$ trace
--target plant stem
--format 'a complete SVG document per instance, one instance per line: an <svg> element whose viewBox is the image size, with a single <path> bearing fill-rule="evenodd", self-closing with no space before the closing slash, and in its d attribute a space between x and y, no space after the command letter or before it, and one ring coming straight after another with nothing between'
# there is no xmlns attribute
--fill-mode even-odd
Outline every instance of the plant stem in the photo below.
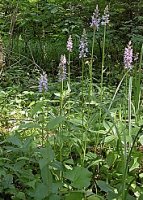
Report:
<svg viewBox="0 0 143 200"><path fill-rule="evenodd" d="M84 163L86 151L86 142L84 134L84 66L85 68L84 63L84 59L82 59L82 134L83 148L83 155L82 162L81 163L83 167L84 165Z"/></svg>
<svg viewBox="0 0 143 200"><path fill-rule="evenodd" d="M128 99L128 115L129 129L129 137L131 137L131 102L132 88L132 77L130 77L129 80L129 86Z"/></svg>
<svg viewBox="0 0 143 200"><path fill-rule="evenodd" d="M118 91L119 91L121 85L128 72L128 70L124 75L119 84L117 87L117 88L112 99L108 109L109 111L111 108L113 103Z"/></svg>
<svg viewBox="0 0 143 200"><path fill-rule="evenodd" d="M106 33L106 24L104 27L104 32L103 41L102 54L102 62L101 75L101 102L102 104L103 96L103 80L104 68L105 54L105 47Z"/></svg>
<svg viewBox="0 0 143 200"><path fill-rule="evenodd" d="M128 172L129 164L129 163L131 159L131 155L137 139L138 139L139 134L142 133L143 127L143 125L141 125L139 130L134 139L128 155L126 160L125 171L124 169L123 180L122 195L122 200L126 200L127 191L126 186L126 181Z"/></svg>
<svg viewBox="0 0 143 200"><path fill-rule="evenodd" d="M123 200L127 199L126 198L126 189L127 191L126 186L127 172L129 161L128 162L129 156L129 154L127 157L127 146L126 133L124 133L124 164L125 166L123 176L123 185L122 192L123 190L122 196ZM130 140L131 140L131 103L132 87L132 78L130 75L129 80L129 84L128 99L128 131ZM134 145L130 142L129 143L129 147L131 150L131 145Z"/></svg>
<svg viewBox="0 0 143 200"><path fill-rule="evenodd" d="M59 143L60 147L59 152L59 158L61 163L62 161L62 148L63 150L62 138L63 134L62 133L63 129L62 131L63 126L61 123L59 126ZM61 84L60 95L60 116L64 115L63 114L63 82L64 84L63 80L61 80ZM62 181L62 172L60 172L60 178Z"/></svg>
<svg viewBox="0 0 143 200"><path fill-rule="evenodd" d="M84 104L83 106L84 103L84 60L82 58L82 114L84 111L83 112Z"/></svg>
<svg viewBox="0 0 143 200"><path fill-rule="evenodd" d="M141 69L142 65L143 53L143 43L142 45L140 54L140 58L139 67L138 75L137 77L137 73L136 71L136 76L135 89L136 91L134 92L138 95L134 95L136 96L135 99L136 113L136 117L137 115L139 119L140 118L140 114L139 110L140 112L139 106L140 108L140 103L141 89Z"/></svg>
<svg viewBox="0 0 143 200"><path fill-rule="evenodd" d="M61 80L61 84L60 95L60 115L64 114L63 113L63 80Z"/></svg>
<svg viewBox="0 0 143 200"><path fill-rule="evenodd" d="M92 49L91 56L91 60L89 66L89 76L90 80L89 91L90 96L92 96L93 88L93 57L94 51L95 37L95 33L96 29L94 28L93 34Z"/></svg>
<svg viewBox="0 0 143 200"><path fill-rule="evenodd" d="M68 60L68 82L70 88L70 73L71 75L70 68L70 53L69 51Z"/></svg>

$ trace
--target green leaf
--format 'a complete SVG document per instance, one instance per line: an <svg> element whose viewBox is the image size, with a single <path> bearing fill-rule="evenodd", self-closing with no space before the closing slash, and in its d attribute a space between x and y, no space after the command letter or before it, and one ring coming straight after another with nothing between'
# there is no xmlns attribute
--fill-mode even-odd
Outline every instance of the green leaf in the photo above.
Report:
<svg viewBox="0 0 143 200"><path fill-rule="evenodd" d="M15 171L21 171L21 169L25 164L25 160L21 160L19 161L17 160L21 158L21 157L17 159L15 165L14 163L14 167ZM28 159L28 161L29 161L29 160Z"/></svg>
<svg viewBox="0 0 143 200"><path fill-rule="evenodd" d="M16 198L22 200L26 200L26 197L24 193L22 192L18 192L15 197Z"/></svg>
<svg viewBox="0 0 143 200"><path fill-rule="evenodd" d="M61 199L58 195L54 194L52 194L51 196L50 194L49 200L61 200Z"/></svg>
<svg viewBox="0 0 143 200"><path fill-rule="evenodd" d="M133 159L133 163L130 169L129 168L129 172L133 171L134 169L138 169L139 167L138 157L137 157Z"/></svg>
<svg viewBox="0 0 143 200"><path fill-rule="evenodd" d="M88 167L89 169L91 166L95 166L104 161L101 159L97 159L99 160L92 161Z"/></svg>
<svg viewBox="0 0 143 200"><path fill-rule="evenodd" d="M113 135L108 136L106 137L104 142L107 143L111 143L109 142L116 141L118 139L117 136Z"/></svg>
<svg viewBox="0 0 143 200"><path fill-rule="evenodd" d="M46 159L48 163L49 163L54 160L54 156L55 158L54 152L50 145L48 145L44 148L41 148L39 151L44 159Z"/></svg>
<svg viewBox="0 0 143 200"><path fill-rule="evenodd" d="M141 144L142 146L143 144L143 135L141 135L139 139L139 141Z"/></svg>
<svg viewBox="0 0 143 200"><path fill-rule="evenodd" d="M2 183L2 184L4 188L4 189L8 189L12 186L13 180L13 176L11 174L7 174L4 178L3 182Z"/></svg>
<svg viewBox="0 0 143 200"><path fill-rule="evenodd" d="M73 193L69 193L65 198L65 200L83 200L83 196L84 198L83 193L79 192L71 192Z"/></svg>
<svg viewBox="0 0 143 200"><path fill-rule="evenodd" d="M100 181L96 181L97 184L99 188L103 191L108 193L109 192L113 192L114 190L114 188L113 188L108 184L104 181L98 180Z"/></svg>
<svg viewBox="0 0 143 200"><path fill-rule="evenodd" d="M34 189L35 189L36 182L36 178L35 180L27 182L26 185Z"/></svg>
<svg viewBox="0 0 143 200"><path fill-rule="evenodd" d="M7 141L13 144L14 145L19 146L17 147L22 147L22 143L18 137L14 136L9 136L11 137L8 137Z"/></svg>
<svg viewBox="0 0 143 200"><path fill-rule="evenodd" d="M110 200L115 200L113 199L117 200L115 199L121 200L117 191L116 190L116 194L115 192L111 192L109 191L107 195L107 199Z"/></svg>
<svg viewBox="0 0 143 200"><path fill-rule="evenodd" d="M141 178L143 178L143 173L140 173L139 176Z"/></svg>
<svg viewBox="0 0 143 200"><path fill-rule="evenodd" d="M73 170L69 170L66 172L65 173L65 178L69 179L72 183L71 185L76 188L79 189L83 189L84 187L86 188L90 185L91 175L92 173L87 170L89 169L81 167L78 166L78 167L73 168Z"/></svg>
<svg viewBox="0 0 143 200"><path fill-rule="evenodd" d="M47 126L48 129L53 129L64 121L65 121L65 117L61 116L59 116L55 118L50 121L49 122Z"/></svg>
<svg viewBox="0 0 143 200"><path fill-rule="evenodd" d="M37 200L42 200L47 197L48 197L48 195L47 186L43 183L41 183L37 185L36 190L34 195L34 199Z"/></svg>
<svg viewBox="0 0 143 200"><path fill-rule="evenodd" d="M44 105L44 102L37 102L33 107L32 109L31 107L31 114L34 115L38 112L42 112L42 109Z"/></svg>
<svg viewBox="0 0 143 200"><path fill-rule="evenodd" d="M140 195L138 200L142 200L143 198L143 194Z"/></svg>
<svg viewBox="0 0 143 200"><path fill-rule="evenodd" d="M53 179L52 181L52 176L51 172L49 168L49 164L53 161L54 157L54 153L51 147L49 146L47 146L47 147L40 150L41 153L43 157L43 159L39 160L39 164L41 172L41 175L43 182L47 187L48 196L49 194L50 196L50 194L52 191L52 185Z"/></svg>
<svg viewBox="0 0 143 200"><path fill-rule="evenodd" d="M50 195L52 191L52 175L48 166L46 166L42 168L41 171L41 175L43 182L47 187L47 191L48 195Z"/></svg>
<svg viewBox="0 0 143 200"><path fill-rule="evenodd" d="M54 13L58 12L58 7L57 9L56 7L52 9L51 12L52 14L56 14Z"/></svg>
<svg viewBox="0 0 143 200"><path fill-rule="evenodd" d="M112 151L113 152L110 152L107 154L106 161L109 167L111 167L115 164L114 163L116 160L118 156L118 154L116 154L116 153Z"/></svg>
<svg viewBox="0 0 143 200"><path fill-rule="evenodd" d="M34 129L38 128L41 129L41 127L38 123L30 122L29 123L21 124L19 127L19 129Z"/></svg>
<svg viewBox="0 0 143 200"><path fill-rule="evenodd" d="M54 92L55 96L60 97L62 95L59 93L55 93Z"/></svg>
<svg viewBox="0 0 143 200"><path fill-rule="evenodd" d="M104 200L104 198L96 195L92 195L88 197L87 200Z"/></svg>

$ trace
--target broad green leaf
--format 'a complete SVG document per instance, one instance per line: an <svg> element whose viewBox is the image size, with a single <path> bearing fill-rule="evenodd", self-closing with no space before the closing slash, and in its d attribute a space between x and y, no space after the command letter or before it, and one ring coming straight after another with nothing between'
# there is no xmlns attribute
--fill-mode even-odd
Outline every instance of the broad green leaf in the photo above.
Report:
<svg viewBox="0 0 143 200"><path fill-rule="evenodd" d="M65 200L83 200L83 196L84 197L82 192L73 192L69 193L67 196L66 194Z"/></svg>
<svg viewBox="0 0 143 200"><path fill-rule="evenodd" d="M48 186L47 187L48 194L49 196L52 191L52 185L53 179L52 181L52 176L51 172L49 168L49 164L53 161L54 157L54 153L51 147L49 146L47 146L47 147L40 150L41 153L43 157L44 158L40 160L39 163L41 174L42 179L44 184Z"/></svg>
<svg viewBox="0 0 143 200"><path fill-rule="evenodd" d="M50 145L48 145L44 148L41 148L39 151L41 154L44 160L45 159L46 159L48 163L49 163L54 160L54 155L55 157L54 152Z"/></svg>
<svg viewBox="0 0 143 200"><path fill-rule="evenodd" d="M37 129L35 128L41 129L41 127L38 123L30 122L29 123L21 124L19 127L19 129Z"/></svg>
<svg viewBox="0 0 143 200"><path fill-rule="evenodd" d="M17 147L22 147L22 143L18 137L14 136L11 136L7 138L7 141L13 144L14 145L19 146Z"/></svg>
<svg viewBox="0 0 143 200"><path fill-rule="evenodd" d="M100 181L96 181L97 184L99 188L103 191L108 193L109 192L113 192L114 191L114 187L113 189L109 184L104 181L98 180Z"/></svg>
<svg viewBox="0 0 143 200"><path fill-rule="evenodd" d="M48 166L48 160L46 159L40 159L39 162L40 170L42 170L47 164Z"/></svg>
<svg viewBox="0 0 143 200"><path fill-rule="evenodd" d="M4 188L5 189L9 189L11 186L13 182L13 176L10 174L6 174L6 176L5 176L3 181L2 184Z"/></svg>
<svg viewBox="0 0 143 200"><path fill-rule="evenodd" d="M127 194L126 200L135 200L138 199L134 197L129 194Z"/></svg>
<svg viewBox="0 0 143 200"><path fill-rule="evenodd" d="M47 194L50 195L52 191L52 175L48 166L48 165L44 167L41 169L41 175L43 182L47 187Z"/></svg>
<svg viewBox="0 0 143 200"><path fill-rule="evenodd" d="M64 121L65 121L65 117L61 116L59 116L55 118L48 122L50 123L47 124L47 128L49 129L53 129Z"/></svg>
<svg viewBox="0 0 143 200"><path fill-rule="evenodd" d="M78 189L83 189L85 186L85 188L89 186L90 184L91 176L91 172L89 172L87 168L79 167L79 166L72 169L74 170L69 170L66 172L65 173L65 178L69 179L72 183L71 184L72 186Z"/></svg>
<svg viewBox="0 0 143 200"><path fill-rule="evenodd" d="M24 193L22 192L18 192L15 197L16 199L25 200L26 200L26 197Z"/></svg>
<svg viewBox="0 0 143 200"><path fill-rule="evenodd" d="M143 194L140 194L139 199L137 200L142 200L143 198Z"/></svg>
<svg viewBox="0 0 143 200"><path fill-rule="evenodd" d="M104 198L97 195L92 195L88 197L87 200L104 200Z"/></svg>
<svg viewBox="0 0 143 200"><path fill-rule="evenodd" d="M58 195L54 194L50 195L50 196L48 200L61 200L61 199Z"/></svg>
<svg viewBox="0 0 143 200"><path fill-rule="evenodd" d="M47 197L48 197L48 195L47 186L43 183L39 183L36 188L35 194L34 195L34 199L37 200L42 200Z"/></svg>
<svg viewBox="0 0 143 200"><path fill-rule="evenodd" d="M31 109L31 114L34 115L38 112L41 112L44 105L44 102L37 102Z"/></svg>
<svg viewBox="0 0 143 200"><path fill-rule="evenodd" d="M17 159L16 164L15 162L14 167L15 171L21 171L21 169L25 164L25 160L18 160L18 159L22 158L21 157ZM29 161L29 160L28 159L28 161Z"/></svg>
<svg viewBox="0 0 143 200"><path fill-rule="evenodd" d="M121 200L117 191L115 192L117 193L109 191L107 195L107 199L110 200L115 200L113 199L117 200L115 199Z"/></svg>

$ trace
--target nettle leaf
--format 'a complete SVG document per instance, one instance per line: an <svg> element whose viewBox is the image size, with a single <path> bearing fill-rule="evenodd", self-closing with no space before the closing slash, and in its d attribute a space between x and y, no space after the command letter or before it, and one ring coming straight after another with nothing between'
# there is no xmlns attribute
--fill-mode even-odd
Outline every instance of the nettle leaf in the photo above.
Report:
<svg viewBox="0 0 143 200"><path fill-rule="evenodd" d="M99 188L103 191L108 193L109 192L113 192L114 191L114 187L113 189L109 184L104 181L98 180L100 181L96 181L97 184Z"/></svg>
<svg viewBox="0 0 143 200"><path fill-rule="evenodd" d="M43 182L47 187L48 196L52 191L52 175L48 166L46 166L42 168L41 171L41 175Z"/></svg>
<svg viewBox="0 0 143 200"><path fill-rule="evenodd" d="M49 145L46 146L48 147L43 148L42 147L39 151L44 159L46 159L48 163L54 160L54 156L55 156L54 152L51 146Z"/></svg>
<svg viewBox="0 0 143 200"><path fill-rule="evenodd" d="M81 189L85 187L86 188L90 185L91 175L92 173L87 170L89 169L81 167L78 166L78 167L73 168L73 170L69 170L64 174L65 178L69 179L71 182L71 184L74 188Z"/></svg>
<svg viewBox="0 0 143 200"><path fill-rule="evenodd" d="M42 112L43 106L44 106L44 102L38 102L31 108L31 112L32 116L36 114L38 112Z"/></svg>
<svg viewBox="0 0 143 200"><path fill-rule="evenodd" d="M7 174L4 179L2 183L2 184L4 188L4 189L9 188L12 186L13 180L13 176L11 174Z"/></svg>
<svg viewBox="0 0 143 200"><path fill-rule="evenodd" d="M36 188L35 194L34 195L34 199L37 200L42 200L47 197L48 197L48 193L47 186L43 183L39 183Z"/></svg>
<svg viewBox="0 0 143 200"><path fill-rule="evenodd" d="M53 129L64 121L65 121L65 117L61 116L59 116L55 118L50 121L49 122L47 126L48 129Z"/></svg>
<svg viewBox="0 0 143 200"><path fill-rule="evenodd" d="M14 145L19 146L17 147L22 147L22 143L20 139L18 137L14 136L11 136L7 138L7 140L8 142L13 144Z"/></svg>
<svg viewBox="0 0 143 200"><path fill-rule="evenodd" d="M21 169L25 164L25 160L19 160L21 161L17 160L21 158L21 157L17 159L15 165L14 163L14 167L15 171L21 171ZM29 160L28 159L28 161L29 161Z"/></svg>
<svg viewBox="0 0 143 200"><path fill-rule="evenodd" d="M19 127L19 129L37 129L35 128L41 129L41 127L38 123L30 122L29 123L21 124Z"/></svg>

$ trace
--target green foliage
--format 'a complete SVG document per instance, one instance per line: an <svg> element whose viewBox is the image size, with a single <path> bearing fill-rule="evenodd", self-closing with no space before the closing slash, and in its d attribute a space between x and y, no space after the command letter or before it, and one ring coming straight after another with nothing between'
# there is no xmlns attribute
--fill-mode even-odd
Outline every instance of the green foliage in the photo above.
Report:
<svg viewBox="0 0 143 200"><path fill-rule="evenodd" d="M143 40L141 23L142 19L142 1L135 1L129 2L120 0L104 1L98 1L101 15L108 2L110 10L110 26L100 28L98 32L94 32L90 26L91 16L96 6L94 0L83 1L59 0L42 1L34 0L2 0L0 4L2 17L0 21L2 38L5 45L6 66L0 69L0 78L1 82L0 89L0 199L11 199L58 200L112 200L143 199L143 175L142 171L143 165L142 159L143 145L142 133L143 129L142 88L142 61L143 47L140 52L140 60L136 60L132 70L122 70L123 51L127 42L131 39L134 49L134 56L141 46ZM74 49L68 62L71 70L71 77L70 84L66 80L60 83L57 80L57 72L61 54L69 55L66 49L66 40L71 33L74 44ZM84 27L87 31L89 46L89 52L88 57L78 60L78 45ZM39 75L45 70L48 75L48 91L38 92L38 85Z"/></svg>
<svg viewBox="0 0 143 200"><path fill-rule="evenodd" d="M86 168L79 167L75 167L72 171L70 170L66 172L65 173L64 177L71 181L71 184L74 188L81 189L85 187L87 188L90 184L91 174Z"/></svg>

